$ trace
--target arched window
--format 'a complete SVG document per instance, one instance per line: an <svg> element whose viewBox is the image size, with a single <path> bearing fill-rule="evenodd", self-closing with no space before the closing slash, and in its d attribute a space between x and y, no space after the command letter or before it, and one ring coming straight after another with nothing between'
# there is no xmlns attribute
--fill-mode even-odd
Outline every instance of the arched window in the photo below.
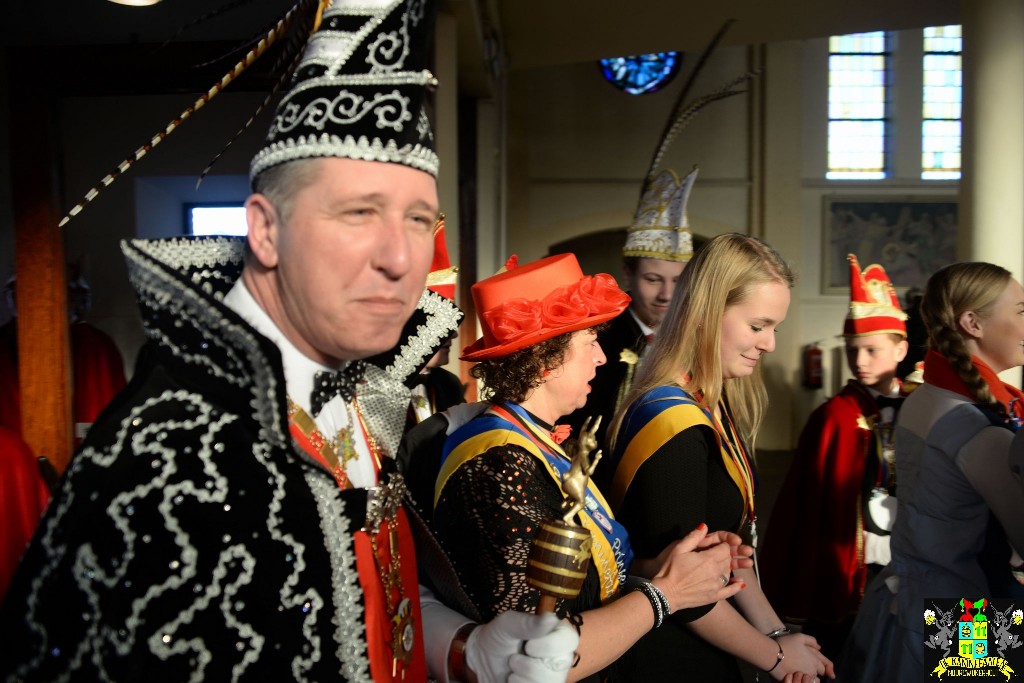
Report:
<svg viewBox="0 0 1024 683"><path fill-rule="evenodd" d="M898 46L896 33L878 32L833 36L829 39L828 128L828 159L826 179L887 179L898 174L905 179L910 173L924 180L955 180L960 178L961 160L962 71L961 66L962 39L960 26L925 27L920 33L908 31L900 32ZM920 110L910 112L906 107L917 99L896 96L894 92L903 84L916 90L919 76L922 82ZM917 159L901 158L898 163L892 158L897 148L907 151L920 142L920 168L916 170ZM907 39L922 41L907 46ZM908 69L918 70L917 74L908 73Z"/></svg>
<svg viewBox="0 0 1024 683"><path fill-rule="evenodd" d="M886 127L888 112L888 76L890 55L884 31L830 37L829 45L829 89L828 162L827 179L877 179L886 177Z"/></svg>
<svg viewBox="0 0 1024 683"><path fill-rule="evenodd" d="M961 175L962 55L962 38L960 25L924 28L922 138L922 179L959 179Z"/></svg>

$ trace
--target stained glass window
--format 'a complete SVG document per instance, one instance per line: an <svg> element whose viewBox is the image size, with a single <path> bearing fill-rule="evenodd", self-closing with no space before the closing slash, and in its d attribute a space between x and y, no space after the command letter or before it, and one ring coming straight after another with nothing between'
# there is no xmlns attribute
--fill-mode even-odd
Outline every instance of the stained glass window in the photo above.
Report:
<svg viewBox="0 0 1024 683"><path fill-rule="evenodd" d="M599 61L604 77L615 86L628 94L637 95L654 92L670 82L679 70L682 62L682 54L677 52L661 52L634 56L603 59Z"/></svg>
<svg viewBox="0 0 1024 683"><path fill-rule="evenodd" d="M886 177L886 128L888 104L888 79L890 55L884 31L830 37L829 79L828 171L825 176L830 179L877 179Z"/></svg>
<svg viewBox="0 0 1024 683"><path fill-rule="evenodd" d="M959 179L961 175L962 37L960 26L925 27L923 34L923 99L922 122L922 179Z"/></svg>

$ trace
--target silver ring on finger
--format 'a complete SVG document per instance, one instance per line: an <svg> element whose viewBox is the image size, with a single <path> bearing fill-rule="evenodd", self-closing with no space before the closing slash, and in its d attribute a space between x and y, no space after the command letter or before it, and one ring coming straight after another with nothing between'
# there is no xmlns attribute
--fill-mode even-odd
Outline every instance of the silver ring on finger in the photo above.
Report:
<svg viewBox="0 0 1024 683"><path fill-rule="evenodd" d="M723 574L722 576L721 574L722 586L723 588L727 586L729 583L729 579L727 575Z"/></svg>

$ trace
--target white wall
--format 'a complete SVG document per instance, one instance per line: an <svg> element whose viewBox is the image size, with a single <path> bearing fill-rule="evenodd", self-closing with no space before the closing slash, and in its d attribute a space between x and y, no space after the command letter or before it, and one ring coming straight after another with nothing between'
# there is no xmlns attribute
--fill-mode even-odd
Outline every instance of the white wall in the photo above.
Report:
<svg viewBox="0 0 1024 683"><path fill-rule="evenodd" d="M847 300L846 295L822 295L821 290L822 277L824 201L826 197L895 195L945 198L957 195L959 183L955 181L921 181L920 176L921 161L920 140L921 112L921 30L897 32L893 79L894 154L892 159L893 177L878 181L825 181L827 142L827 38L803 42L803 87L802 108L804 120L803 187L801 202L801 219L803 234L801 261L804 266L800 286L800 305L804 310L801 343L823 340L825 378L823 390L815 392L813 404L819 403L837 391L851 376L840 353L842 324L846 314ZM902 283L895 282L898 290L903 291Z"/></svg>
<svg viewBox="0 0 1024 683"><path fill-rule="evenodd" d="M762 92L713 104L695 118L674 143L663 165L685 173L695 162L702 168L688 205L690 222L697 233L708 237L728 231L750 232L767 240L788 259L799 276L789 315L779 334L777 348L764 365L773 406L758 443L762 449L790 449L810 411L842 386L850 375L842 358L840 334L847 307L846 294L821 294L823 197L902 195L949 197L957 194L957 182L920 181L920 31L902 31L896 37L900 51L894 65L894 177L880 181L825 181L827 142L827 39L770 44L752 51L741 47L720 50L712 57L692 93L703 94L744 71L756 60L766 69L758 85ZM512 72L510 130L509 232L507 250L528 261L545 255L550 244L630 223L640 184L682 79L660 92L637 97L623 95L604 82L595 63ZM799 386L800 357L803 346L820 340L825 351L825 386L814 392ZM684 62L683 79L691 65Z"/></svg>
<svg viewBox="0 0 1024 683"><path fill-rule="evenodd" d="M587 232L627 226L635 210L640 186L671 108L689 70L690 62L684 62L682 73L665 90L637 97L622 93L605 82L596 62L512 72L515 106L510 129L513 162L510 217L509 251L528 261L545 255L550 245ZM742 96L711 105L697 116L670 147L663 164L683 175L699 163L700 175L689 205L689 220L695 231L706 236L746 227L749 182L746 125L749 102ZM733 48L720 50L698 79L692 95L702 95L747 70L747 48Z"/></svg>
<svg viewBox="0 0 1024 683"><path fill-rule="evenodd" d="M67 261L81 263L84 276L93 289L93 308L88 320L113 336L122 352L129 374L144 338L119 246L121 240L136 237L163 237L184 234L181 201L237 201L247 196L248 161L261 144L268 125L265 115L223 155L198 191L194 186L205 165L219 152L263 100L258 94L222 93L147 155L65 226L65 248ZM191 96L69 98L61 102L59 126L63 151L63 207L71 207L92 186L194 100Z"/></svg>

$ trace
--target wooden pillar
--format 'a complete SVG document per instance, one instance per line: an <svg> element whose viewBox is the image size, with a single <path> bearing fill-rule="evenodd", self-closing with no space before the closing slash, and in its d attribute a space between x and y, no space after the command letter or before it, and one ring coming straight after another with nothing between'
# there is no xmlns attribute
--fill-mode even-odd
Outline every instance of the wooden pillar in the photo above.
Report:
<svg viewBox="0 0 1024 683"><path fill-rule="evenodd" d="M10 60L10 90L17 95L10 100L10 136L13 209L15 224L15 256L20 394L23 437L37 456L45 456L60 473L68 466L72 451L71 381L68 330L66 274L62 234L57 226L60 217L57 213L52 94L45 91L46 78L33 78L28 64Z"/></svg>

